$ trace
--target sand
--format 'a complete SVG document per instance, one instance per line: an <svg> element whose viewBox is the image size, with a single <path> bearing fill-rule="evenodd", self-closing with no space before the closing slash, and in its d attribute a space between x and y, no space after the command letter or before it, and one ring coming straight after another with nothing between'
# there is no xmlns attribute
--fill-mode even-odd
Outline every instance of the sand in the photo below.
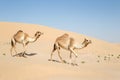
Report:
<svg viewBox="0 0 120 80"><path fill-rule="evenodd" d="M75 32L64 31L56 29L41 25L31 24L20 23L4 22L0 22L0 70L0 80L120 80L120 46L101 40L90 37L85 35L74 33ZM92 41L92 44L88 45L89 46L85 48L80 50L75 50L78 54L78 58L76 59L76 63L78 63L78 66L73 66L69 64L67 64L56 62L48 61L49 57L50 59L50 54L52 50L54 42L56 38L65 33L67 33L78 41L81 42L86 38ZM22 30L27 33L31 36L34 36L35 32L38 31L44 32L44 35L39 38L36 42L32 43L27 46L27 53L36 53L36 55L32 56L28 56L27 58L19 57L11 57L10 52L11 44L10 46L10 41L12 37L18 30ZM61 50L61 55L65 60L69 62L69 52L65 50ZM17 44L17 51L20 52L24 49L23 48L21 44ZM58 56L56 51L53 56L54 59L60 61L59 57ZM74 56L73 58L72 62L73 60L74 62Z"/></svg>

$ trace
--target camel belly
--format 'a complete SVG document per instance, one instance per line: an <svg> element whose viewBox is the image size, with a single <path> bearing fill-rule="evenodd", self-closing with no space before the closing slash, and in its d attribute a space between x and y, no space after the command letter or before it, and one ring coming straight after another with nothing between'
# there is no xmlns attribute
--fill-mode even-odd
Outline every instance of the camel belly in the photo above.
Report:
<svg viewBox="0 0 120 80"><path fill-rule="evenodd" d="M22 43L24 40L24 36L19 37L21 36L16 36L15 40L19 43Z"/></svg>
<svg viewBox="0 0 120 80"><path fill-rule="evenodd" d="M67 44L62 43L58 43L59 46L64 49L68 50L68 45L70 44L66 43Z"/></svg>

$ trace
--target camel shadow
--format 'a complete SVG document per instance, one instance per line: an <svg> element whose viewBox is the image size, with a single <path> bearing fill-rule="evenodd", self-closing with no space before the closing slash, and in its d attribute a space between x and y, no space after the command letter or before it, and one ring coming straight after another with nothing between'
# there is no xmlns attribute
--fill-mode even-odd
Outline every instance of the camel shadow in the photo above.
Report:
<svg viewBox="0 0 120 80"><path fill-rule="evenodd" d="M27 56L33 56L38 54L36 53L28 53L30 54L21 52L12 56L15 57L22 57L27 58Z"/></svg>
<svg viewBox="0 0 120 80"><path fill-rule="evenodd" d="M71 64L73 66L78 66L78 64L74 63L70 63L64 60L63 59L65 65L66 64ZM48 61L50 61L58 63L63 63L60 61L56 60L52 60L48 59Z"/></svg>
<svg viewBox="0 0 120 80"><path fill-rule="evenodd" d="M48 59L48 61L56 62L59 63L63 63L57 60L52 60Z"/></svg>

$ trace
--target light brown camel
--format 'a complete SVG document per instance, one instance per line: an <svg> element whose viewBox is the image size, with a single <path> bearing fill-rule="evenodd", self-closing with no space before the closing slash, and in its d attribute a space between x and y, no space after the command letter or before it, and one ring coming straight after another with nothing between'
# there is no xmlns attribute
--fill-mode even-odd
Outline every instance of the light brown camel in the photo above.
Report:
<svg viewBox="0 0 120 80"><path fill-rule="evenodd" d="M69 51L70 51L70 60L72 57L72 52L75 56L76 58L77 56L77 55L75 51L73 50L76 49L81 49L87 47L87 45L91 43L91 40L83 39L85 40L81 43L76 42L74 38L70 37L69 36L66 32L65 34L64 34L56 39L56 41L55 41L53 49L50 57L49 61L52 61L52 57L53 53L57 50L58 51L58 55L60 59L62 62L62 63L66 63L66 61L62 59L61 55L60 54L60 49L63 48L61 49L65 49Z"/></svg>
<svg viewBox="0 0 120 80"><path fill-rule="evenodd" d="M39 31L36 32L34 36L35 37L31 37L26 33L25 33L21 30L20 30L15 34L14 34L12 39L11 40L11 56L13 56L12 52L14 48L14 50L17 55L16 47L16 43L19 43L23 45L24 49L23 53L22 54L23 58L26 51L26 45L27 47L28 43L32 43L36 41L42 34L43 36L43 33Z"/></svg>

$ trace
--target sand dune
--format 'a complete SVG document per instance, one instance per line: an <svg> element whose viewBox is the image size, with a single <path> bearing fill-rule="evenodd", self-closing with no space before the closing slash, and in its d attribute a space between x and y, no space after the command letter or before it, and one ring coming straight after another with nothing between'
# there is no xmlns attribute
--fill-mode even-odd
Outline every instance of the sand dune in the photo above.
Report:
<svg viewBox="0 0 120 80"><path fill-rule="evenodd" d="M120 47L111 43L101 40L100 40L90 37L72 32L65 31L59 30L45 26L41 25L29 24L20 23L0 22L0 70L0 80L42 80L40 79L47 80L95 80L119 80L120 78ZM84 39L85 38L92 40L92 44L88 45L89 46L85 48L80 50L76 50L77 54L78 52L78 57L76 61L77 62L79 66L72 66L68 64L65 64L56 62L52 62L48 61L51 51L53 47L54 42L56 38L65 33L67 33L81 43ZM10 52L10 41L12 37L18 30L22 30L27 33L31 36L34 36L35 32L38 31L44 32L44 35L42 36L34 43L29 44L27 48L27 53L37 53L37 55L32 56L28 56L28 58L16 57L11 57ZM61 53L62 57L67 61L69 61L69 52L64 50L61 51ZM23 50L22 45L18 44L17 47L17 51L20 52ZM60 61L56 52L53 57L53 58L59 61Z"/></svg>

